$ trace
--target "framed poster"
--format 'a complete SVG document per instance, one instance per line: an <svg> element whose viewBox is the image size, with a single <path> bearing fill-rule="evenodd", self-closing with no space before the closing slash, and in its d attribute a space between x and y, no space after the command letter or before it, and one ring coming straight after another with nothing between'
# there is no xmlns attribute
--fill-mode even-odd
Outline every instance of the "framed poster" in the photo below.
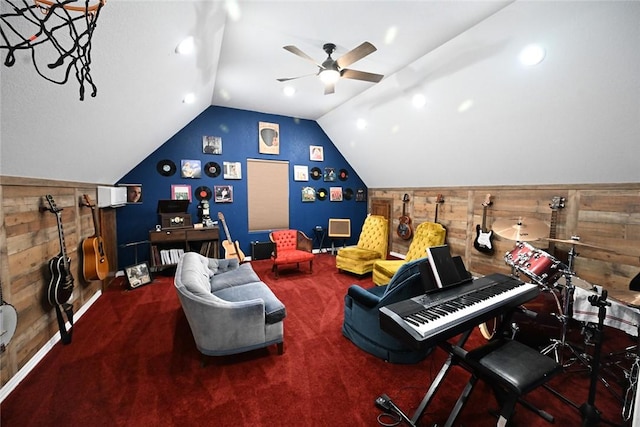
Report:
<svg viewBox="0 0 640 427"><path fill-rule="evenodd" d="M181 160L181 178L201 178L201 160Z"/></svg>
<svg viewBox="0 0 640 427"><path fill-rule="evenodd" d="M330 201L342 201L343 199L343 191L342 187L330 187Z"/></svg>
<svg viewBox="0 0 640 427"><path fill-rule="evenodd" d="M242 177L241 166L241 162L223 162L224 175L223 173L224 179L241 179Z"/></svg>
<svg viewBox="0 0 640 427"><path fill-rule="evenodd" d="M145 284L151 283L152 279L149 270L148 264L145 262L139 264L131 266L125 268L125 272L130 286L131 288L135 288Z"/></svg>
<svg viewBox="0 0 640 427"><path fill-rule="evenodd" d="M191 201L191 185L171 185L171 200L187 200Z"/></svg>
<svg viewBox="0 0 640 427"><path fill-rule="evenodd" d="M321 146L310 145L309 150L310 148L310 160L313 161L322 161L324 160L323 147Z"/></svg>
<svg viewBox="0 0 640 427"><path fill-rule="evenodd" d="M223 185L219 186L214 186L214 201L217 203L229 203L233 202L233 187L229 185Z"/></svg>
<svg viewBox="0 0 640 427"><path fill-rule="evenodd" d="M303 187L302 190L302 202L311 202L315 201L316 197L316 193L314 188L312 187Z"/></svg>
<svg viewBox="0 0 640 427"><path fill-rule="evenodd" d="M294 165L294 181L308 181L309 179L309 173L308 166L304 165Z"/></svg>
<svg viewBox="0 0 640 427"><path fill-rule="evenodd" d="M336 175L335 168L331 167L325 167L323 176L323 180L326 182L331 182L336 181Z"/></svg>
<svg viewBox="0 0 640 427"><path fill-rule="evenodd" d="M259 122L259 153L264 154L272 154L279 155L279 124L270 123L264 122Z"/></svg>
<svg viewBox="0 0 640 427"><path fill-rule="evenodd" d="M203 150L203 154L214 154L218 155L222 154L222 138L217 136L202 136Z"/></svg>

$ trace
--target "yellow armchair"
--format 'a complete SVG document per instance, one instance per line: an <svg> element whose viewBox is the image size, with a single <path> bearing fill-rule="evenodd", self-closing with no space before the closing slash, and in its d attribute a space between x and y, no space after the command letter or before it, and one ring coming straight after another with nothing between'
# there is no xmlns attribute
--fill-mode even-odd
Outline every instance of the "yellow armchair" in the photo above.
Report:
<svg viewBox="0 0 640 427"><path fill-rule="evenodd" d="M372 281L377 285L384 285L388 284L395 273L400 267L404 263L426 256L427 247L440 246L445 243L446 229L438 223L424 222L417 226L414 232L413 239L404 260L375 260L373 267Z"/></svg>
<svg viewBox="0 0 640 427"><path fill-rule="evenodd" d="M382 216L374 215L369 215L365 220L356 246L352 246L340 249L337 254L336 259L336 266L338 270L347 271L360 275L363 275L372 271L374 262L381 259L386 259L387 255L388 245L389 228L387 219Z"/></svg>

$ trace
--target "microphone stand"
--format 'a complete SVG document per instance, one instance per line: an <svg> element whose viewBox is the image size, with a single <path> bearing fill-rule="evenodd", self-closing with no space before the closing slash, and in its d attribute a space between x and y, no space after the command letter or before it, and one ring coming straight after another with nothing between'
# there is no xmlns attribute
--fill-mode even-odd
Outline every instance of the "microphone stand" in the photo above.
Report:
<svg viewBox="0 0 640 427"><path fill-rule="evenodd" d="M588 399L579 409L582 416L582 427L589 427L596 426L601 422L614 426L617 424L602 419L600 411L595 406L596 387L598 382L598 372L600 364L604 321L606 316L606 307L612 305L607 299L607 291L603 289L601 295L592 295L587 298L593 307L599 307L598 314L598 326L594 333L595 345L593 358L591 366L590 385Z"/></svg>

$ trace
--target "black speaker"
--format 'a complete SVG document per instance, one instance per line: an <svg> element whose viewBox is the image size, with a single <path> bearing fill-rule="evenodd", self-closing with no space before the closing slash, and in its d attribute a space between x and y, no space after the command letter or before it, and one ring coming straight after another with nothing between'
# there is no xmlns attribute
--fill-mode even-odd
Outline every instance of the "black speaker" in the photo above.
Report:
<svg viewBox="0 0 640 427"><path fill-rule="evenodd" d="M251 242L251 256L252 260L262 260L270 258L274 249L274 242Z"/></svg>

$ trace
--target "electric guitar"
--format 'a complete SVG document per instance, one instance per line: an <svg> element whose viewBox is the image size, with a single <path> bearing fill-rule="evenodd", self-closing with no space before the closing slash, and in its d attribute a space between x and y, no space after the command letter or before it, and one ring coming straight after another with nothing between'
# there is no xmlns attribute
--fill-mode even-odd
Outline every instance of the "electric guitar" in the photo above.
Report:
<svg viewBox="0 0 640 427"><path fill-rule="evenodd" d="M90 207L92 212L95 234L83 240L82 244L83 258L83 275L86 281L95 280L102 280L106 278L109 272L109 266L104 247L104 242L101 236L97 210L89 195L85 194L83 197L85 201L85 206Z"/></svg>
<svg viewBox="0 0 640 427"><path fill-rule="evenodd" d="M434 222L437 223L438 223L438 217L439 205L445 202L442 194L438 194L435 201L436 204L435 209L435 213Z"/></svg>
<svg viewBox="0 0 640 427"><path fill-rule="evenodd" d="M224 216L221 212L218 212L218 219L222 222L227 240L222 242L223 249L225 250L225 258L230 259L237 258L241 264L245 259L245 255L240 249L238 241L232 241Z"/></svg>
<svg viewBox="0 0 640 427"><path fill-rule="evenodd" d="M553 196L550 204L549 205L552 211L550 223L550 227L549 238L553 239L557 238L556 233L558 210L565 207L565 198L560 196ZM549 245L548 249L549 253L557 257L562 254L556 253L555 242L549 240ZM566 254L564 260L562 260L566 262Z"/></svg>
<svg viewBox="0 0 640 427"><path fill-rule="evenodd" d="M60 305L66 303L72 295L74 284L74 279L70 270L70 259L67 255L65 244L63 227L61 215L62 209L58 208L52 196L46 194L46 199L50 207L48 210L56 215L58 229L59 241L61 250L58 255L49 260L49 268L51 276L47 294L49 303L53 305Z"/></svg>
<svg viewBox="0 0 640 427"><path fill-rule="evenodd" d="M486 216L488 207L492 204L491 198L491 194L487 194L485 200L482 205L483 205L483 212L482 225L476 225L477 236L474 242L474 247L479 251L485 253L491 254L495 251L492 243L493 235L493 231L486 228Z"/></svg>
<svg viewBox="0 0 640 427"><path fill-rule="evenodd" d="M409 202L409 195L405 193L403 199L403 211L402 215L399 219L399 224L397 229L397 233L400 238L404 240L408 240L412 237L413 233L411 226L411 221L410 217L406 213L406 203Z"/></svg>
<svg viewBox="0 0 640 427"><path fill-rule="evenodd" d="M4 352L7 346L14 334L17 326L17 312L13 306L5 302L2 296L2 287L0 283L0 353Z"/></svg>

